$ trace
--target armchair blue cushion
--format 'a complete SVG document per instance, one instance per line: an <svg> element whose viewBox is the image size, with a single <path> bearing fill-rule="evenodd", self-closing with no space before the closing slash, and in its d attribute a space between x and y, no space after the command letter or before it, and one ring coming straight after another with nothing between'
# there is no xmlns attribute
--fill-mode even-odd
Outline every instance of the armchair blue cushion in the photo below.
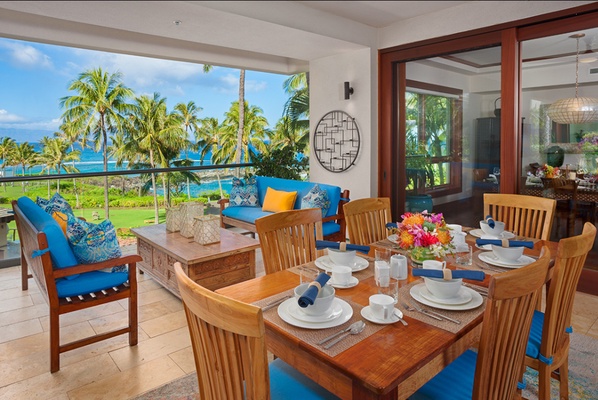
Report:
<svg viewBox="0 0 598 400"><path fill-rule="evenodd" d="M270 392L272 400L281 400L332 399L340 399L322 387L287 364L279 358L269 364L270 384Z"/></svg>
<svg viewBox="0 0 598 400"><path fill-rule="evenodd" d="M113 272L93 271L86 273L80 274L74 279L64 279L62 278L56 279L56 285L58 296L59 298L72 297L93 292L97 292L119 286L128 280L128 272Z"/></svg>

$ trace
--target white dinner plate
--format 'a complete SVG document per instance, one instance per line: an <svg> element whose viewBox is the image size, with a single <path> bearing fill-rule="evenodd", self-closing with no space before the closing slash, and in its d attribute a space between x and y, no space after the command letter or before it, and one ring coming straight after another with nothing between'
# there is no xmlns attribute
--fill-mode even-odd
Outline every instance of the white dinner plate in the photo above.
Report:
<svg viewBox="0 0 598 400"><path fill-rule="evenodd" d="M390 319L387 320L376 318L373 314L369 306L365 306L361 311L362 317L371 322L377 324L381 324L385 325L392 324L399 322L399 318L394 314L396 313L400 315L400 318L403 318L403 314L402 311L396 308Z"/></svg>
<svg viewBox="0 0 598 400"><path fill-rule="evenodd" d="M427 290L424 283L420 283L422 284L414 285L410 290L410 295L417 301L423 304L431 307L445 310L458 311L468 310L476 308L483 304L483 299L481 295L477 292L469 288L463 286L463 289L469 291L472 297L471 301L464 304L458 304L454 305L446 304L442 304L436 303L427 299L421 295L421 289Z"/></svg>
<svg viewBox="0 0 598 400"><path fill-rule="evenodd" d="M476 242L476 247L482 250L487 250L491 251L492 249L492 245L488 244L484 245L478 245Z"/></svg>
<svg viewBox="0 0 598 400"><path fill-rule="evenodd" d="M420 291L421 296L435 303L441 304L454 305L464 304L472 300L472 294L467 290L463 290L467 288L462 286L455 297L447 299L442 299L437 297L430 292L427 287L424 286L424 288L421 288Z"/></svg>
<svg viewBox="0 0 598 400"><path fill-rule="evenodd" d="M499 259L492 253L481 253L477 256L479 256L480 260L489 264L505 268L519 268L527 265L537 260L534 259L534 258L524 255L521 256L518 260L510 262L503 261Z"/></svg>
<svg viewBox="0 0 598 400"><path fill-rule="evenodd" d="M515 237L515 235L511 232L507 231L503 231L500 236L494 236L485 234L482 230L483 229L473 229L468 232L468 233L475 237L487 239L492 239L496 240L505 239L510 239Z"/></svg>
<svg viewBox="0 0 598 400"><path fill-rule="evenodd" d="M340 289L345 289L354 287L360 282L357 278L352 276L347 284L337 283L330 279L327 283L335 288Z"/></svg>
<svg viewBox="0 0 598 400"><path fill-rule="evenodd" d="M327 272L332 272L332 269L335 264L329 257L330 256L325 255L325 256L320 257L315 260L315 265L319 268L324 270ZM369 262L365 259L359 256L356 256L355 261L355 265L352 266L352 272L360 271L365 269L369 266Z"/></svg>
<svg viewBox="0 0 598 400"><path fill-rule="evenodd" d="M387 235L387 239L392 242L397 244L399 243L399 239L397 234L392 234L388 236Z"/></svg>
<svg viewBox="0 0 598 400"><path fill-rule="evenodd" d="M310 322L302 321L294 317L293 317L292 311L288 309L294 307L299 308L296 298L293 297L280 304L277 310L278 314L282 320L294 326L309 329L321 329L335 327L341 325L349 320L353 314L353 309L347 302L339 298L335 298L333 301L333 308L335 304L340 304L342 311L341 316L325 322Z"/></svg>
<svg viewBox="0 0 598 400"><path fill-rule="evenodd" d="M287 309L287 310L291 316L298 320L305 322L319 323L331 321L341 316L343 311L342 307L340 303L333 300L331 307L324 314L320 315L310 315L304 312L297 302L296 307L291 305Z"/></svg>

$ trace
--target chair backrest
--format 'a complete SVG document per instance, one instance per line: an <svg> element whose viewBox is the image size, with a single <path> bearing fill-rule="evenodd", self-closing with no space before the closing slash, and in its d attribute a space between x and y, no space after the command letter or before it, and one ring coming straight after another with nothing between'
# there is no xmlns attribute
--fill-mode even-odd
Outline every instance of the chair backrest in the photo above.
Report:
<svg viewBox="0 0 598 400"><path fill-rule="evenodd" d="M545 357L562 354L562 349L569 346L569 334L565 332L571 325L571 314L577 285L588 254L593 246L596 235L596 227L590 223L586 221L581 235L560 239L555 260L555 264L551 271L551 278L549 282L548 289L540 353Z"/></svg>
<svg viewBox="0 0 598 400"><path fill-rule="evenodd" d="M514 231L518 235L530 238L549 240L551 232L556 206L556 200L542 197L513 194L484 193L484 216L491 215L495 220L505 222L505 230Z"/></svg>
<svg viewBox="0 0 598 400"><path fill-rule="evenodd" d="M259 238L266 275L272 273L283 270L302 264L313 261L319 256L316 247L316 240L322 240L322 214L320 210L314 208L279 212L256 219L255 224Z"/></svg>
<svg viewBox="0 0 598 400"><path fill-rule="evenodd" d="M386 223L392 222L390 203L390 198L364 198L350 201L343 206L346 220L349 239L351 243L361 245L367 245L383 239L387 237Z"/></svg>
<svg viewBox="0 0 598 400"><path fill-rule="evenodd" d="M546 279L550 257L549 248L543 247L539 260L525 267L492 276L490 281L488 299L484 316L475 373L473 399L512 399L517 391L517 384L522 377L524 369L524 358L533 314L539 291Z"/></svg>
<svg viewBox="0 0 598 400"><path fill-rule="evenodd" d="M175 273L183 303L189 328L199 385L199 396L202 400L241 399L269 399L269 377L267 356L265 344L265 331L262 310L258 307L231 299L213 292L199 285L188 277L178 262L174 264Z"/></svg>

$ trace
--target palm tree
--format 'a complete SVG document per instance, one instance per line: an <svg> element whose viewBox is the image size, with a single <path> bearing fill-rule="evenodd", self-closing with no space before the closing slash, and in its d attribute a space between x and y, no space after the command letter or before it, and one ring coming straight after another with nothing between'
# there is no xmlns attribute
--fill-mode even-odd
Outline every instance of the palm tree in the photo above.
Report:
<svg viewBox="0 0 598 400"><path fill-rule="evenodd" d="M71 148L71 152L75 151L74 147L75 143L80 143L83 150L86 144L81 141L81 130L74 123L65 121L61 124L59 128L60 130L54 133L54 137L62 138L67 141L67 142ZM73 191L75 195L76 199L76 208L80 208L80 202L78 189L76 184L76 180L77 179L73 178ZM73 170L77 171L75 164L76 159L72 159L72 166ZM79 159L77 157L77 162Z"/></svg>
<svg viewBox="0 0 598 400"><path fill-rule="evenodd" d="M24 142L17 145L11 157L11 164L17 166L22 166L22 174L24 177L27 167L32 165L36 162L37 154L33 146L27 142ZM22 191L25 192L25 183L23 180L22 185Z"/></svg>
<svg viewBox="0 0 598 400"><path fill-rule="evenodd" d="M238 119L237 117L238 126L236 148L234 163L240 163L242 151L243 141L245 134L245 129L244 125L246 120L245 117L245 107L240 107L245 105L245 100L244 96L245 90L245 70L241 68L240 72L239 85L239 98L237 103L238 107ZM237 176L239 176L239 169L237 169Z"/></svg>
<svg viewBox="0 0 598 400"><path fill-rule="evenodd" d="M291 140L299 146L298 150L308 153L307 146L309 143L309 77L307 73L294 74L286 80L283 85L284 89L290 96L285 105L283 113L284 122L286 126L282 131L284 136L289 136L295 138Z"/></svg>
<svg viewBox="0 0 598 400"><path fill-rule="evenodd" d="M11 157L14 152L16 148L16 143L13 138L7 137L2 137L0 141L0 158L2 161L2 177L5 177L5 170L7 165L9 165ZM4 181L3 184L4 190L6 193L6 185Z"/></svg>
<svg viewBox="0 0 598 400"><path fill-rule="evenodd" d="M47 170L49 175L51 170L56 170L57 174L61 174L61 169L68 173L78 172L78 170L72 165L66 163L77 161L80 159L80 151L78 150L69 151L70 144L67 140L60 138L52 138L45 136L40 142L43 146L42 151L38 156L38 161L44 165L42 172ZM60 178L57 181L57 192L60 192Z"/></svg>
<svg viewBox="0 0 598 400"><path fill-rule="evenodd" d="M100 68L82 72L77 79L70 83L68 89L77 92L72 96L61 98L60 105L65 108L62 119L82 128L83 142L87 140L87 136L92 136L97 151L101 148L104 160L104 171L108 171L108 132L122 132L126 122L126 117L132 108L128 101L133 95L133 91L122 84L122 74L118 72L113 74L104 71ZM109 204L108 177L104 176L104 203L106 219L109 219Z"/></svg>
<svg viewBox="0 0 598 400"><path fill-rule="evenodd" d="M227 159L218 158L217 156L220 143L221 132L223 128L219 123L217 118L208 117L202 120L199 129L195 131L195 137L197 141L196 146L200 153L200 158L202 165L206 156L211 153L211 162L214 164L224 164L229 163ZM220 170L216 169L215 171L219 186L221 199L224 198L224 194L220 178Z"/></svg>
<svg viewBox="0 0 598 400"><path fill-rule="evenodd" d="M260 152L265 151L267 147L263 140L270 135L266 128L268 124L267 119L262 115L263 110L256 106L249 106L246 102L242 113L244 117L244 123L240 125L239 118L240 116L238 104L233 102L230 109L225 115L224 125L220 135L220 146L215 153L216 159L226 160L230 160L230 155L234 154L236 164L241 162L241 157L237 160L238 153L241 152L243 161L250 162L250 151L256 150ZM238 135L235 128L242 125L244 130L241 140L241 146L238 142Z"/></svg>
<svg viewBox="0 0 598 400"><path fill-rule="evenodd" d="M186 104L182 103L178 103L174 108L175 112L179 114L186 133L187 133L187 139L189 136L189 132L195 134L199 128L200 120L197 114L203 109L197 105L192 101L190 101ZM191 198L190 191L190 181L188 178L187 183L187 194L189 200ZM185 158L189 159L188 158L187 149L192 146L189 142L186 149L186 154ZM204 72L206 68L204 64Z"/></svg>

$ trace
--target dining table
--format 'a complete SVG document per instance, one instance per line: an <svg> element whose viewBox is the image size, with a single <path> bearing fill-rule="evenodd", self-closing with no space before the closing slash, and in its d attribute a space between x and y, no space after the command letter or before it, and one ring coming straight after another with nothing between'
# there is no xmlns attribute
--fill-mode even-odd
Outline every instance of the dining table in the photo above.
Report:
<svg viewBox="0 0 598 400"><path fill-rule="evenodd" d="M318 329L318 324L304 324L288 323L289 317L285 315L285 305L296 300L292 297L293 291L300 283L302 269L319 267L325 269L322 265L326 252L322 251L316 261L218 289L217 292L228 297L265 308L263 313L266 332L266 345L270 352L342 399L406 399L418 389L470 347L475 347L480 337L484 311L487 299L486 295L474 295L487 288L491 275L502 272L500 268L485 269L477 258L470 268L484 270L486 277L483 282L465 281L472 288L480 288L472 292L479 303L474 309L435 309L442 315L457 321L457 324L444 318L440 321L413 310L409 311L402 305L414 305L434 310L414 300L412 294L417 285L422 285L421 278L413 276L411 263L407 279L399 282L399 300L396 306L403 314L405 325L396 320L391 323L377 324L364 317L371 296L378 293L374 275L374 252L376 248L390 248L393 253L405 253L394 242L384 239L370 245L369 255L357 253L363 264L362 270L352 273L359 281L354 287L336 289L336 297L352 309L351 317L343 319L343 324L336 326L327 323L326 328ZM321 340L359 320L365 320L366 326L364 332L351 335L328 349L318 344ZM556 253L557 243L535 239L533 249L526 249L524 254L536 258L544 245L550 247L552 258ZM464 269L454 263L454 259L447 257L447 267L453 269ZM282 298L287 300L276 307L264 307ZM475 236L467 235L467 243L475 244Z"/></svg>

